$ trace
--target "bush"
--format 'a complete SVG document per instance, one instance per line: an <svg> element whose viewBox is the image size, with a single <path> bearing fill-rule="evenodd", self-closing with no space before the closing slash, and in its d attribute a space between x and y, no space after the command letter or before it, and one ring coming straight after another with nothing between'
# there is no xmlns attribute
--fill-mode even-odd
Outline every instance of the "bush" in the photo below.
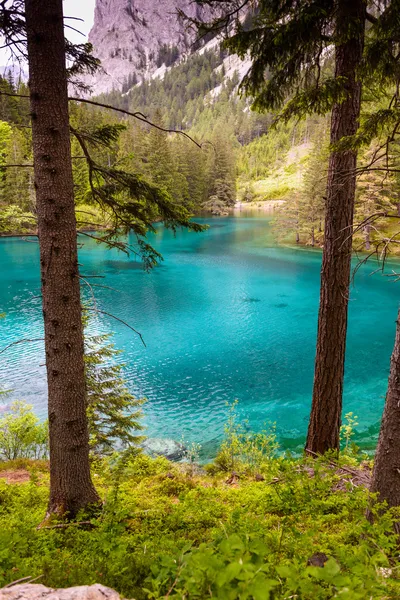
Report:
<svg viewBox="0 0 400 600"><path fill-rule="evenodd" d="M229 408L228 420L225 429L225 437L213 464L208 468L211 472L220 470L225 472L232 471L239 471L249 475L254 475L264 470L267 465L275 455L279 447L276 437L274 424L269 431L265 430L259 433L255 433L248 431L247 422L239 423L236 410L237 404L236 400Z"/></svg>
<svg viewBox="0 0 400 600"><path fill-rule="evenodd" d="M13 460L22 458L41 459L47 458L48 454L48 427L47 422L41 423L32 410L33 407L20 401L14 401L0 420L0 457L4 460Z"/></svg>
<svg viewBox="0 0 400 600"><path fill-rule="evenodd" d="M162 459L139 455L116 467L110 458L95 461L93 475L97 488L105 501L103 513L88 528L71 525L61 529L36 529L45 514L48 497L48 473L44 470L33 475L30 482L19 485L9 485L0 478L0 586L26 576L43 576L41 582L51 587L67 587L98 582L115 589L124 597L139 600L159 598L201 600L211 597L224 600L267 599L327 600L333 598L360 600L366 598L393 600L400 598L400 584L397 567L398 539L391 531L395 517L393 511L382 514L376 511L373 525L364 518L369 501L369 490L348 485L348 491L336 490L338 475L328 461L281 458L264 461L265 481L257 482L243 475L236 485L226 485L226 474L186 476L180 467ZM306 566L311 556L322 552L329 558L324 567Z"/></svg>

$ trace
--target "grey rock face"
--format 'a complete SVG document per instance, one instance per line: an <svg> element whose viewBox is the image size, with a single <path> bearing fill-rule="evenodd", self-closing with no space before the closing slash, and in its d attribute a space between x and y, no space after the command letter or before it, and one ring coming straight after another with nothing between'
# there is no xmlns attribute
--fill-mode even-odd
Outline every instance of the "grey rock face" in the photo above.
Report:
<svg viewBox="0 0 400 600"><path fill-rule="evenodd" d="M88 38L94 47L94 53L102 62L102 72L97 73L89 82L96 94L116 89L120 90L127 78L135 73L139 81L149 77L157 71L157 61L161 46L176 47L181 55L189 50L196 33L178 19L177 10L181 9L191 17L205 17L210 14L190 0L96 0L94 24Z"/></svg>
<svg viewBox="0 0 400 600"><path fill-rule="evenodd" d="M166 438L147 438L142 445L144 451L151 456L155 457L159 456L163 456L169 460L174 461L179 461L185 456L185 449L184 445L172 439Z"/></svg>
<svg viewBox="0 0 400 600"><path fill-rule="evenodd" d="M44 586L40 584L21 584L10 587L0 589L0 600L122 600L117 592L111 589L98 584L87 586L82 586L56 590Z"/></svg>

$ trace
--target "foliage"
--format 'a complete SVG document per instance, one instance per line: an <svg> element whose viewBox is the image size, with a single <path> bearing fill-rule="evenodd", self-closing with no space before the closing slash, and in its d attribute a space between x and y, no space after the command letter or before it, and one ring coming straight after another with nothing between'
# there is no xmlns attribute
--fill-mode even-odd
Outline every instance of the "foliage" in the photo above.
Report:
<svg viewBox="0 0 400 600"><path fill-rule="evenodd" d="M351 412L344 415L344 422L341 427L341 437L344 442L344 451L348 451L350 447L351 442L351 438L353 437L355 433L354 428L358 425L357 418L359 418Z"/></svg>
<svg viewBox="0 0 400 600"><path fill-rule="evenodd" d="M214 462L209 468L212 472L216 470L221 470L226 472L233 471L254 475L263 470L276 453L279 447L276 439L275 430L275 426L272 426L269 431L263 431L259 433L250 432L246 421L242 423L238 422L238 417L236 409L237 405L237 401L228 406L228 418L225 427L225 436Z"/></svg>
<svg viewBox="0 0 400 600"><path fill-rule="evenodd" d="M0 419L0 457L4 460L13 460L21 458L29 458L38 459L47 458L48 454L48 427L47 422L40 423L39 418L35 416L31 406L19 401L14 401Z"/></svg>
<svg viewBox="0 0 400 600"><path fill-rule="evenodd" d="M113 453L118 449L132 452L144 438L136 433L144 428L139 421L142 416L141 407L145 399L137 399L130 393L123 376L123 370L124 366L118 359L121 353L110 343L110 335L85 336L85 358L88 405L87 412L91 450L96 454L103 455Z"/></svg>
<svg viewBox="0 0 400 600"><path fill-rule="evenodd" d="M307 146L309 150L302 165L297 162L297 188L295 192L286 196L286 202L277 210L277 217L274 222L274 229L280 239L285 239L290 235L295 237L297 243L314 246L323 244L323 226L325 218L325 199L327 180L329 147L327 137L327 123L325 119L317 122L313 128L313 134Z"/></svg>
<svg viewBox="0 0 400 600"><path fill-rule="evenodd" d="M143 441L143 437L137 434L144 428L140 423L142 415L141 407L145 399L136 399L127 388L123 373L124 364L118 361L121 353L110 343L110 335L89 336L85 335L85 357L87 392L87 411L91 451L97 456L111 455L118 450L128 455L138 452L138 445ZM48 422L40 422L33 411L32 406L17 400L9 406L0 419L0 460L13 460L25 458L43 459L48 457ZM7 396L7 392L0 391L0 395Z"/></svg>
<svg viewBox="0 0 400 600"><path fill-rule="evenodd" d="M112 233L117 225L120 232L133 221L137 232L140 223L139 239L147 227L142 225L161 218L151 190L161 189L172 201L182 218L181 207L190 214L205 210L218 215L227 214L236 199L236 186L239 199L259 201L286 200L276 215L275 230L280 240L298 240L302 245L323 246L324 203L328 147L326 118L310 116L300 122L278 123L272 129L273 113L258 114L249 110L249 101L236 95L238 76L231 73L223 78L226 52L217 48L198 55L190 56L172 67L164 78L137 85L126 96L113 92L101 99L125 109L143 110L160 127L185 128L197 139L205 141L200 149L188 140L127 119L119 120L104 110L71 102L71 123L74 129L81 132L92 158L97 166L95 192L91 189L89 169L77 138L71 137L78 227L86 235L88 229L101 230L106 241L119 244ZM0 210L0 228L5 233L26 233L35 231L33 182L31 169L11 169L0 171L1 205ZM30 130L25 125L30 118L26 99L2 96L0 100L0 117L8 128L0 139L4 163L31 163ZM360 223L376 209L397 211L398 176L372 172L359 178L356 205L356 222ZM362 157L361 169L394 126L395 107L388 112L385 102L390 98L390 89L378 103L376 95L365 95L360 132L364 137L361 143L370 144ZM383 218L355 232L356 249L372 249L390 234L393 221ZM147 267L161 259L142 239L129 250L144 255ZM9 92L27 92L22 84L16 85L12 79L3 78L0 83ZM395 169L398 163L395 152L391 150L390 166ZM387 249L393 252L399 252L398 244L392 242ZM127 188L138 200L133 202L126 192ZM331 63L327 60L322 69L329 71ZM384 168L382 158L374 167ZM193 88L199 88L192 98L189 94ZM115 223L115 208L120 216ZM255 25L253 19L245 29Z"/></svg>
<svg viewBox="0 0 400 600"><path fill-rule="evenodd" d="M25 576L43 576L42 583L56 588L99 582L116 589L126 598L210 598L266 598L269 587L275 600L295 595L301 599L356 598L397 599L400 591L396 559L397 539L389 533L395 516L392 512L377 515L372 525L364 517L370 499L367 490L345 482L328 461L277 457L263 462L264 481L257 482L252 475L247 477L243 474L236 485L225 484L226 475L186 475L181 467L161 458L152 459L142 454L129 459L117 472L112 458L93 462L95 483L105 501L103 513L88 528L72 526L61 529L37 529L47 503L47 470L32 472L30 483L11 485L0 479L0 586ZM330 558L323 568L307 565L308 560L318 551ZM265 585L262 597L261 584Z"/></svg>
<svg viewBox="0 0 400 600"><path fill-rule="evenodd" d="M32 213L26 212L17 205L13 204L5 207L0 211L0 233L8 233L6 234L18 233L22 234L32 232L32 227L35 222L35 219Z"/></svg>

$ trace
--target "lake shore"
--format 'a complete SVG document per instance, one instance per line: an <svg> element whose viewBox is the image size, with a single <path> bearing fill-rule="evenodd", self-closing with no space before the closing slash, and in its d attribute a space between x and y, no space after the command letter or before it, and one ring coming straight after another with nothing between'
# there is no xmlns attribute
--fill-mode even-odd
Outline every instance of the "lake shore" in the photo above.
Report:
<svg viewBox="0 0 400 600"><path fill-rule="evenodd" d="M268 212L272 212L281 205L285 203L285 200L281 199L277 199L275 200L269 200L249 202L239 202L241 201L236 202L233 208L234 211L250 210Z"/></svg>

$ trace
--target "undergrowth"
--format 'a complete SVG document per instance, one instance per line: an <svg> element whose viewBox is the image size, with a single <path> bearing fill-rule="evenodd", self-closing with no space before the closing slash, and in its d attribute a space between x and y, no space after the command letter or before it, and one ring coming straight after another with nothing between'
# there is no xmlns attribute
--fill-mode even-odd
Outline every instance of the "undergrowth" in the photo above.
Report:
<svg viewBox="0 0 400 600"><path fill-rule="evenodd" d="M257 599L400 598L400 584L398 577L396 538L391 534L393 514L387 513L370 524L364 517L369 500L367 491L348 482L345 489L337 489L340 476L330 462L276 457L264 462L260 474L238 475L232 483L226 472L215 471L213 475L199 474L161 458L154 459L140 454L121 466L112 466L112 460L97 461L93 466L96 485L104 500L104 513L87 528L73 525L64 528L36 529L45 512L48 495L47 470L32 470L30 483L11 485L0 478L0 586L25 576L42 576L41 582L54 588L99 582L118 590L125 598L181 598ZM306 566L315 553L323 553L328 559L324 567ZM354 465L354 459L345 459L347 464Z"/></svg>
<svg viewBox="0 0 400 600"><path fill-rule="evenodd" d="M51 587L67 587L98 582L115 589L124 597L138 600L170 598L181 599L259 600L278 599L314 600L399 599L400 595L398 538L392 533L396 512L374 509L367 488L360 485L370 474L370 462L359 456L351 440L357 417L349 414L342 430L343 452L339 463L332 458L297 458L278 454L274 429L255 435L236 419L235 403L230 410L224 441L214 462L203 470L193 463L198 447L189 450L186 464L174 464L163 458L154 459L142 454L92 458L93 479L104 502L102 514L89 520L84 514L77 518L79 522L37 529L46 511L49 475L47 462L24 458L0 463L0 587L23 577L41 577L40 582ZM7 483L9 473L19 469L30 471L30 481L20 484ZM366 520L365 513L369 506L374 512L373 523Z"/></svg>

